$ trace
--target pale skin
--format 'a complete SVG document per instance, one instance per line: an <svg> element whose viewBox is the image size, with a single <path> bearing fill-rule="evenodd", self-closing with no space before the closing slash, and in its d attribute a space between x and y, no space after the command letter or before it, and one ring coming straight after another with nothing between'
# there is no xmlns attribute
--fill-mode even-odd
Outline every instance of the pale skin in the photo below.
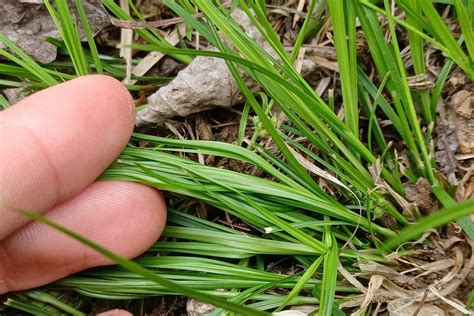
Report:
<svg viewBox="0 0 474 316"><path fill-rule="evenodd" d="M105 76L89 76L76 79L36 93L8 109L0 113L0 294L41 286L87 268L111 264L110 260L72 239L42 224L31 222L26 218L13 212L15 208L44 214L48 218L125 257L132 258L141 254L157 240L163 230L166 219L166 207L162 197L157 190L140 184L124 182L100 181L96 180L106 167L114 161L126 145L133 130L135 112L132 98L120 82ZM109 311L111 315L128 315L122 311Z"/></svg>

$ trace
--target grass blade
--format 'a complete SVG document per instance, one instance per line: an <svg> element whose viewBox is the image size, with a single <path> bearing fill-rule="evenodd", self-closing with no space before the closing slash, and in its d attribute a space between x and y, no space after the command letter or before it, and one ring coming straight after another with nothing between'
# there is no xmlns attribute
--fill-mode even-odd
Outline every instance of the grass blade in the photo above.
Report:
<svg viewBox="0 0 474 316"><path fill-rule="evenodd" d="M82 27L88 43L90 50L91 55L94 63L96 72L100 74L103 73L103 69L102 65L97 48L91 28L81 0L74 0L75 5L77 9L81 22Z"/></svg>
<svg viewBox="0 0 474 316"><path fill-rule="evenodd" d="M431 229L444 225L461 218L474 214L474 200L468 200L457 204L444 208L425 217L413 224L406 227L400 231L397 237L388 240L383 244L383 248L387 249L387 250L396 248L406 242L414 239L423 233Z"/></svg>
<svg viewBox="0 0 474 316"><path fill-rule="evenodd" d="M205 302L221 307L227 310L252 316L265 316L270 314L227 301L209 294L197 291L168 280L162 277L134 262L126 259L114 253L60 225L39 214L18 210L14 211L30 219L44 224L80 242L90 248L95 250L127 270L133 272L161 285L177 293Z"/></svg>
<svg viewBox="0 0 474 316"><path fill-rule="evenodd" d="M67 49L72 62L73 62L76 74L80 76L89 74L90 70L81 41L77 23L71 14L69 7L66 0L54 0L57 9L54 9L49 0L45 0L44 4L48 10L55 24L59 31Z"/></svg>
<svg viewBox="0 0 474 316"><path fill-rule="evenodd" d="M333 308L334 302L334 298L336 290L337 270L339 259L337 242L331 232L329 227L326 227L325 235L324 236L326 244L330 247L329 250L324 257L323 276L321 287L321 294L318 315L323 316L331 316Z"/></svg>
<svg viewBox="0 0 474 316"><path fill-rule="evenodd" d="M343 5L337 0L328 0L328 6L331 17L340 76L344 106L344 118L349 130L358 138L359 132L359 112L357 98L357 85L355 84L357 75L356 48L355 26L356 22L356 18L355 11L352 0L346 1Z"/></svg>
<svg viewBox="0 0 474 316"><path fill-rule="evenodd" d="M303 288L310 278L312 278L314 274L325 257L323 256L319 256L311 265L305 272L301 278L298 281L295 286L287 296L283 303L281 303L281 304L275 312L281 311Z"/></svg>
<svg viewBox="0 0 474 316"><path fill-rule="evenodd" d="M22 50L3 34L0 32L0 41L13 52L16 56L11 54L3 49L0 49L0 56L6 57L8 59L19 65L22 69L26 70L35 76L39 80L43 83L48 86L53 86L59 82L51 76L48 72Z"/></svg>

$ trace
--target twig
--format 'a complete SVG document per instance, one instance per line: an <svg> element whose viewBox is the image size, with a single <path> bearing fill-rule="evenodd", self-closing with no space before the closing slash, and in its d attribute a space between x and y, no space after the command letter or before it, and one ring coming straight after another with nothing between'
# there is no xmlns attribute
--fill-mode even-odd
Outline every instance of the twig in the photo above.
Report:
<svg viewBox="0 0 474 316"><path fill-rule="evenodd" d="M181 17L152 21L145 22L141 21L130 21L120 20L110 16L111 24L124 29L143 29L156 28L168 26L184 22L184 19ZM205 15L202 13L196 13L191 16L198 18L198 17L202 17Z"/></svg>

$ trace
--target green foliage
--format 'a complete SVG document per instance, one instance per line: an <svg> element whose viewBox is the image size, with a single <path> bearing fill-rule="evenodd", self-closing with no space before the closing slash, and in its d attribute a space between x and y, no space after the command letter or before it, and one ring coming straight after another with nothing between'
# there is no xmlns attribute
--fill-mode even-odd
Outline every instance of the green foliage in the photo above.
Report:
<svg viewBox="0 0 474 316"><path fill-rule="evenodd" d="M53 86L59 82L50 74L50 72L43 68L17 46L9 39L5 35L0 33L0 40L11 52L0 48L0 56L4 57L20 66L20 69L16 68L10 69L7 68L7 70L13 70L12 75L16 75L22 77L22 73L25 71L33 76L43 84L46 86ZM19 69L20 75L18 72Z"/></svg>
<svg viewBox="0 0 474 316"><path fill-rule="evenodd" d="M353 1L345 1L343 5L338 0L329 0L328 5L331 16L333 28L335 44L340 73L340 77L344 105L344 116L346 124L353 134L358 138L359 132L359 113L357 95L357 85L353 83L357 82L356 36L356 21L355 6Z"/></svg>
<svg viewBox="0 0 474 316"><path fill-rule="evenodd" d="M58 29L64 42L73 63L76 74L80 76L90 74L90 69L82 45L77 22L71 13L66 0L54 0L56 8L53 8L49 0L45 0L45 5ZM89 35L91 38L90 29L88 29Z"/></svg>
<svg viewBox="0 0 474 316"><path fill-rule="evenodd" d="M236 144L208 141L181 140L134 133L131 143L101 177L105 180L133 181L146 184L177 195L191 197L223 211L246 225L246 233L194 216L187 202L177 202L170 210L169 222L162 239L149 249L148 254L133 261L128 261L44 218L30 213L24 214L49 225L93 248L122 266L87 271L52 284L51 289L73 289L82 294L105 299L129 299L171 294L187 295L220 307L214 314L227 310L235 314L266 315L266 311L281 310L291 304L319 304L319 315L341 314L336 294L350 295L359 291L338 277L338 264L355 273L354 263L368 261L386 263L385 252L398 248L428 230L457 220L468 235L474 235L474 226L464 217L474 213L473 201L456 203L437 181L436 166L428 147L442 90L453 66L457 64L472 80L474 41L472 27L472 9L460 0L447 1L456 11L463 36L455 38L431 1L397 0L396 5L406 14L404 19L393 16L390 1L345 1L343 7L338 1L328 0L327 5L338 60L344 115L342 120L336 113L340 104L323 100L295 69L293 65L306 39L320 21L313 21L311 17L323 15L327 1L310 1L301 32L289 54L268 20L264 0L234 0L230 8L223 7L218 1L198 0L163 0L165 4L185 20L188 36L193 29L219 50L214 51L174 48L155 30L142 29L134 30L146 43L134 44L132 48L143 51L161 51L187 64L197 55L224 59L246 98ZM123 61L99 54L80 1L74 1L88 46L81 44L77 23L64 0L54 0L55 7L46 0L46 5L61 33L62 40L48 39L66 59L41 66L0 33L0 40L8 48L0 50L0 55L9 61L0 65L0 85L15 87L27 82L30 89L38 89L93 72L108 74L120 79L125 77ZM403 182L416 180L420 177L427 177L444 209L420 219L408 217L395 198L404 195ZM81 313L43 292L11 294L8 305L33 314ZM409 74L422 75L426 73L424 46L428 42L448 56L432 91L412 92L408 82ZM175 153L208 155L241 162L265 175L260 177L205 165L180 157ZM275 51L270 54L243 32L230 13L237 7L241 8ZM397 160L398 154L385 136L381 120L388 121L409 155L409 165L401 169ZM301 263L302 271L290 276L264 270L273 259ZM376 74L369 76L357 59L358 40L366 41ZM406 31L413 68L406 68L400 49L400 33L396 26ZM138 77L141 83L128 88L134 91L168 82L170 78ZM132 20L113 0L101 0L105 7L119 19ZM253 79L262 88L257 94L246 86L242 73ZM368 120L367 140L360 132L359 116L365 114ZM290 121L279 126L272 110L279 108ZM378 220L382 216L390 217L401 229L388 228ZM254 131L250 141L245 140L245 131L250 128L249 120L253 115ZM314 173L331 184L332 193L320 186ZM265 294L271 288L287 289L288 295ZM145 19L131 1L132 12L140 21ZM363 39L356 38L357 20L364 35ZM261 139L271 139L271 148L261 145ZM146 149L133 146L137 141L148 143ZM0 95L0 104L4 109L10 104ZM194 12L202 12L206 18L196 18ZM356 249L345 249L349 242ZM313 297L302 295L312 291Z"/></svg>
<svg viewBox="0 0 474 316"><path fill-rule="evenodd" d="M456 204L429 215L413 224L406 227L402 230L396 238L388 240L383 246L387 249L393 249L400 246L406 242L414 239L430 229L441 226L474 213L474 200L469 200Z"/></svg>

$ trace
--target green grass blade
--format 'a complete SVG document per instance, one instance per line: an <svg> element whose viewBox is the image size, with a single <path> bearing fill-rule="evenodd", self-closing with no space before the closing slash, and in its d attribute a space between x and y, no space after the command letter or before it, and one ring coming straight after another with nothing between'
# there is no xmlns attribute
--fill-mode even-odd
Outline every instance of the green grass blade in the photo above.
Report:
<svg viewBox="0 0 474 316"><path fill-rule="evenodd" d="M35 301L21 294L15 294L12 298L12 296L8 297L6 302L4 302L5 305L25 312L33 315L44 316L57 315L61 315L60 311L50 307L52 306L39 302Z"/></svg>
<svg viewBox="0 0 474 316"><path fill-rule="evenodd" d="M454 0L455 6L462 32L463 37L464 37L467 48L471 62L472 64L474 61L474 38L473 21L474 17L468 13L467 9L461 0ZM472 4L472 0L468 0Z"/></svg>
<svg viewBox="0 0 474 316"><path fill-rule="evenodd" d="M438 105L441 95L449 74L451 71L452 67L454 63L450 58L448 61L447 59L441 70L432 93L430 102L431 106L431 111L433 116L437 114L436 113Z"/></svg>
<svg viewBox="0 0 474 316"><path fill-rule="evenodd" d="M4 110L10 107L11 105L9 101L7 100L3 94L0 94L0 108L2 108Z"/></svg>
<svg viewBox="0 0 474 316"><path fill-rule="evenodd" d="M164 231L163 236L184 239L188 239L192 241L200 241L206 243L210 243L224 247L229 249L234 248L240 250L246 251L253 254L270 254L281 255L286 253L310 255L315 253L312 247L301 244L282 241L264 239L251 236L247 236L239 234L238 237L234 234L218 232L213 232L202 229L168 226Z"/></svg>
<svg viewBox="0 0 474 316"><path fill-rule="evenodd" d="M407 33L409 44L414 70L416 75L422 75L426 74L424 45L423 39L417 33L412 31L408 29ZM430 105L430 97L428 91L424 91L419 93L421 100L421 109L424 117L427 123L428 124L432 123L434 119L433 118ZM421 32L421 26L416 19L409 15L407 17L407 23L411 24L415 28ZM416 12L421 12L421 8L416 0L415 1L408 3L412 6L412 10Z"/></svg>
<svg viewBox="0 0 474 316"><path fill-rule="evenodd" d="M444 207L452 207L456 205L456 203L452 197L447 193L441 185L437 184L432 186L433 193L443 206ZM468 216L458 219L457 222L461 227L468 237L472 240L474 240L474 223Z"/></svg>
<svg viewBox="0 0 474 316"><path fill-rule="evenodd" d="M76 316L85 316L86 314L82 312L81 312L69 305L63 302L57 298L45 292L38 290L33 290L25 292L25 295L34 299L51 305L71 315Z"/></svg>
<svg viewBox="0 0 474 316"><path fill-rule="evenodd" d="M383 244L383 248L389 250L400 246L406 242L414 239L423 233L429 230L449 223L455 220L474 214L474 200L469 200L444 208L421 219L414 224L408 226L399 232L398 236L389 240Z"/></svg>
<svg viewBox="0 0 474 316"><path fill-rule="evenodd" d="M312 278L314 274L325 257L323 256L319 256L311 265L305 272L301 278L298 281L295 286L287 296L285 300L281 304L275 312L281 311L303 288L304 286L310 278Z"/></svg>
<svg viewBox="0 0 474 316"><path fill-rule="evenodd" d="M437 41L443 45L449 57L453 59L465 72L470 79L474 80L474 68L471 62L471 58L466 55L457 43L455 38L434 6L431 0L419 0L419 4L425 16L415 15L413 16L421 21L426 18L427 22L430 24L430 28L427 30L432 32ZM411 0L401 0L400 3L405 3ZM410 11L405 11L409 14L414 14ZM463 27L463 34L465 30ZM470 36L469 32L466 33Z"/></svg>
<svg viewBox="0 0 474 316"><path fill-rule="evenodd" d="M135 134L131 137L136 140L147 141L162 145L169 145L183 148L184 147L195 149L202 153L235 159L252 164L263 170L283 182L293 187L302 189L298 184L280 172L258 155L247 149L234 145L220 142L208 141L178 140L141 134Z"/></svg>
<svg viewBox="0 0 474 316"><path fill-rule="evenodd" d="M399 59L395 53L393 47L385 42L383 30L380 24L378 16L372 11L358 4L356 6L358 17L367 40L368 45L379 74L384 77L390 72L390 78L387 84L387 89L391 94L395 110L389 110L390 106L387 102L383 102L383 98L379 98L379 104L386 114L394 124L399 125L397 129L405 142L408 149L412 157L412 161L418 165L421 160L420 155L407 115L407 109L403 106L410 103L411 97L408 91L407 83L403 81L403 76L400 72L400 70L406 71L399 66ZM375 86L368 80L366 86ZM377 89L373 88L373 96L375 96ZM392 38L392 43L396 42Z"/></svg>
<svg viewBox="0 0 474 316"><path fill-rule="evenodd" d="M81 76L89 74L90 70L81 41L77 24L71 13L68 5L65 0L54 0L56 10L51 4L49 0L45 0L44 3L54 22L59 31L67 49L72 62L73 62L75 70L77 75Z"/></svg>
<svg viewBox="0 0 474 316"><path fill-rule="evenodd" d="M289 58L290 61L293 62L297 59L299 53L304 40L308 31L309 26L310 26L315 7L315 6L317 2L316 0L311 0L309 7L306 14L307 14L294 45L293 44L293 49Z"/></svg>
<svg viewBox="0 0 474 316"><path fill-rule="evenodd" d="M253 95L253 94L247 86L235 67L231 62L227 62L227 64L238 85L255 112L258 116L265 127L266 131L271 135L272 139L293 168L296 173L309 184L316 188L316 185L313 180L306 171L297 160L287 147L279 133L272 122L264 111L260 106ZM223 45L219 48L223 49Z"/></svg>
<svg viewBox="0 0 474 316"><path fill-rule="evenodd" d="M15 210L18 214L25 216L30 219L44 224L78 241L108 258L127 270L133 272L161 285L177 293L196 299L200 301L207 302L216 306L221 307L227 310L245 314L248 315L265 316L270 314L227 301L209 294L197 291L168 280L162 277L134 262L126 259L114 253L60 225L39 214L19 210Z"/></svg>
<svg viewBox="0 0 474 316"><path fill-rule="evenodd" d="M249 116L250 108L251 108L250 103L246 102L242 111L239 127L237 139L237 146L242 146L244 137L245 137L245 133Z"/></svg>
<svg viewBox="0 0 474 316"><path fill-rule="evenodd" d="M17 64L27 71L34 75L36 78L48 86L53 86L59 82L51 76L47 71L29 56L20 48L16 45L2 33L0 33L0 41L12 51L16 56L11 54L3 49L0 49L0 56L3 56Z"/></svg>
<svg viewBox="0 0 474 316"><path fill-rule="evenodd" d="M329 12L331 17L340 76L344 106L344 118L349 130L358 138L359 132L359 112L357 98L357 85L355 84L357 75L355 25L356 21L355 10L351 1L346 1L343 6L339 0L328 0Z"/></svg>
<svg viewBox="0 0 474 316"><path fill-rule="evenodd" d="M456 41L443 21L431 3L431 0L423 0L420 3L423 9L427 9L426 15L431 18L432 22L435 27L428 26L423 16L416 15L411 11L407 9L406 2L412 0L399 0L399 5L404 8L407 15L410 14L418 20L428 32L432 33L435 39L419 31L404 21L396 17L392 16L393 21L402 26L416 33L421 37L439 49L448 56L455 61L458 66L463 69L470 79L474 78L474 67L469 63L469 59L462 50L459 45L455 45ZM366 0L357 0L360 4L377 12L387 17L388 17L387 12L371 3ZM424 4L427 3L429 7Z"/></svg>
<svg viewBox="0 0 474 316"><path fill-rule="evenodd" d="M374 98L374 102L370 109L369 124L367 133L368 137L368 147L372 152L372 134L373 126L378 123L376 123L376 119L375 114L379 98L380 98L383 91L390 75L389 71L383 79L380 85Z"/></svg>
<svg viewBox="0 0 474 316"><path fill-rule="evenodd" d="M94 38L90 25L81 0L74 0L81 22L82 27L88 43L90 51L95 67L96 72L100 74L103 73L103 69L102 65Z"/></svg>
<svg viewBox="0 0 474 316"><path fill-rule="evenodd" d="M329 250L324 257L323 273L323 277L321 287L321 294L318 315L323 316L331 316L333 308L334 302L334 298L336 290L337 273L337 269L339 262L339 258L337 242L331 232L330 228L326 226L325 234L324 236L326 244L330 247Z"/></svg>

